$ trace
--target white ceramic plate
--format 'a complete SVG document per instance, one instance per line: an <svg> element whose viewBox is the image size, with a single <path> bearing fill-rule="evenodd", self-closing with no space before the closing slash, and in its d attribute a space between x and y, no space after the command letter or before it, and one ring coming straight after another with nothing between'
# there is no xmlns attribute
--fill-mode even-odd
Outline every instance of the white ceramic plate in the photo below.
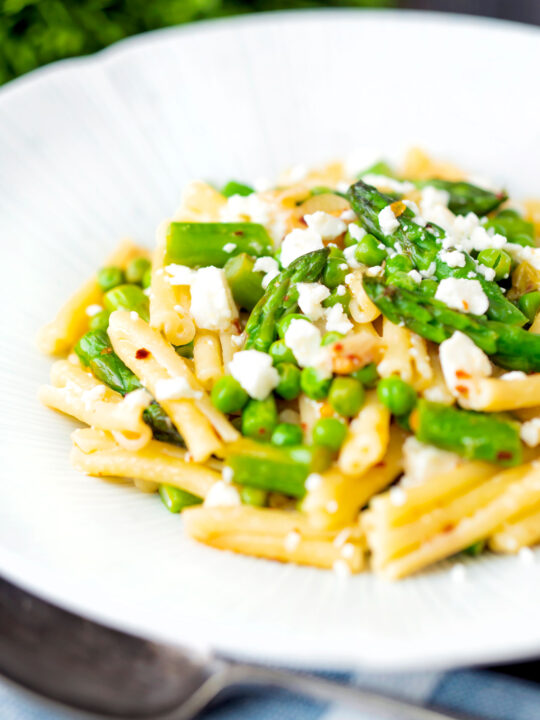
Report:
<svg viewBox="0 0 540 720"><path fill-rule="evenodd" d="M34 334L72 290L96 268L118 238L127 233L151 245L156 224L174 209L182 184L198 176L220 181L270 175L291 164L349 155L367 146L393 153L415 142L490 177L508 180L512 192L540 195L540 94L536 90L540 53L540 33L526 27L440 15L340 11L282 14L216 22L160 32L125 42L93 58L61 63L15 82L0 92L1 391L1 436L0 571L20 584L75 611L143 635L186 644L210 645L228 653L308 666L429 667L522 657L540 650L540 557L533 567L512 559L490 557L469 563L465 583L452 583L447 564L396 585L364 575L342 583L331 573L239 557L206 548L183 538L178 517L166 513L158 499L73 472L68 461L72 421L41 408L35 398L38 385L46 380L50 361L37 355Z"/></svg>

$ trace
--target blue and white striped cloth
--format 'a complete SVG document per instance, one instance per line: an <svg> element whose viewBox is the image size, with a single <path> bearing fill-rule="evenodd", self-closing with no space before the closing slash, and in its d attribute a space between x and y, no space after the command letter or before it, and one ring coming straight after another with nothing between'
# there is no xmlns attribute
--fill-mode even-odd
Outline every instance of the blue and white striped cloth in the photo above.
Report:
<svg viewBox="0 0 540 720"><path fill-rule="evenodd" d="M362 673L333 676L338 680L402 697L420 704L428 704L483 720L540 720L540 676L538 684L517 678L482 670L459 670L443 673L409 673L397 675ZM262 691L228 701L205 713L200 720L377 720L371 715L354 712L344 707L330 706L304 699L285 692L266 692ZM70 720L74 715L46 709L43 705L20 694L0 681L0 720Z"/></svg>

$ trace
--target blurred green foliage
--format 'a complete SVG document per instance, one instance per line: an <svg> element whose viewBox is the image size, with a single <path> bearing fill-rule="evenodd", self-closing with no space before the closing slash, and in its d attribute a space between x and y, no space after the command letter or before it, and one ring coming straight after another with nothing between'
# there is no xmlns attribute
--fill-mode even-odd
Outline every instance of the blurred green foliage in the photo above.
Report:
<svg viewBox="0 0 540 720"><path fill-rule="evenodd" d="M60 59L94 52L120 39L137 33L196 20L254 11L330 6L349 6L382 7L395 5L391 0L165 0L0 0L0 84L42 65Z"/></svg>

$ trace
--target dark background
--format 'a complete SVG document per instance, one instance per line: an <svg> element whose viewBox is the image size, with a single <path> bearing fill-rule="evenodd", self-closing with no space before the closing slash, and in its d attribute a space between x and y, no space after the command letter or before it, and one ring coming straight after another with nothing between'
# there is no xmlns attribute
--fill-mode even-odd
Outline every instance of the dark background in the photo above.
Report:
<svg viewBox="0 0 540 720"><path fill-rule="evenodd" d="M124 37L149 30L204 19L262 11L322 7L391 8L395 7L458 12L502 18L540 24L540 0L0 0L0 85L35 68L56 60L94 52Z"/></svg>

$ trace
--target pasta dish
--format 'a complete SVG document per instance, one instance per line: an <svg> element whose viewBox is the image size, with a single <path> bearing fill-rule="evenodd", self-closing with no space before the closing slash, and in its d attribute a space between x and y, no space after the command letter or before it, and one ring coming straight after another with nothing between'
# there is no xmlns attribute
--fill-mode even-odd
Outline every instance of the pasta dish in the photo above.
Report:
<svg viewBox="0 0 540 720"><path fill-rule="evenodd" d="M388 579L403 578L445 558L488 551L533 559L532 545L540 542L540 251L540 201L512 202L505 192L414 149L397 169L381 161L352 173L339 161L314 170L294 166L273 184L261 180L253 187L232 180L220 189L198 180L186 187L177 213L158 227L154 252L124 239L98 272L84 283L39 335L39 349L55 357L49 385L40 388L40 401L85 425L73 432L73 467L90 475L126 479L143 492L156 493L170 513L182 513L182 527L189 537L218 549L334 570L343 576L369 569Z"/></svg>

